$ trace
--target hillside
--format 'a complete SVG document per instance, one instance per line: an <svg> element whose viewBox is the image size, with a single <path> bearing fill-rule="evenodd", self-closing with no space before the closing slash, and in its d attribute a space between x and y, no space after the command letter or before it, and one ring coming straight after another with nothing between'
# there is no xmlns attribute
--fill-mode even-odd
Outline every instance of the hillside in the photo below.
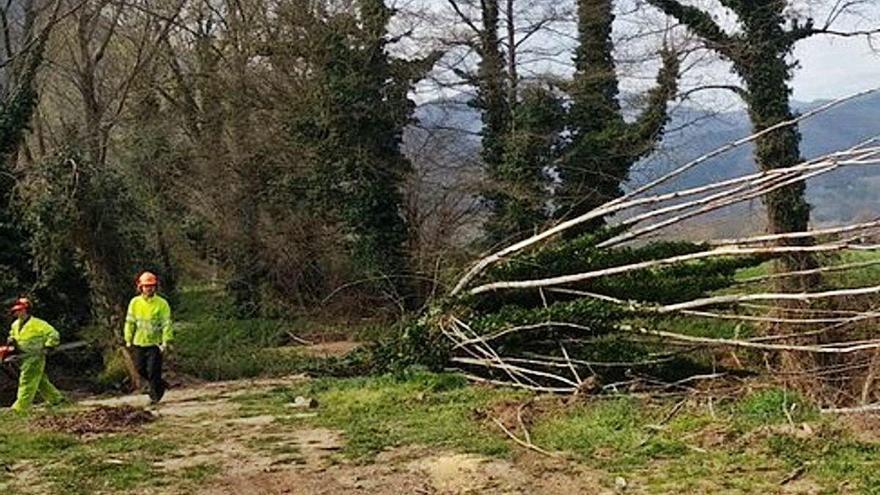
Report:
<svg viewBox="0 0 880 495"><path fill-rule="evenodd" d="M749 121L744 111L711 116L695 109L686 109L676 115L669 127L675 128L684 126L689 122L697 122L667 137L662 151L639 166L633 173L633 185L637 185L668 171L676 166L751 133ZM851 146L880 133L880 96L874 95L844 104L806 120L801 124L803 157L808 159ZM877 171L861 168L848 168L808 182L808 197L814 208L813 220L818 224L847 221L877 214L880 210L880 203L873 187L880 179ZM680 177L671 187L692 186L748 173L755 170L751 146L744 146L703 165ZM826 102L817 101L796 104L799 111L808 110ZM846 194L846 201L840 201L841 194Z"/></svg>
<svg viewBox="0 0 880 495"><path fill-rule="evenodd" d="M668 128L677 130L667 136L660 151L637 166L632 173L630 187L636 187L673 169L678 165L751 133L748 117L744 111L715 114L696 108L683 106L676 109ZM863 168L849 168L812 180L808 185L809 200L814 208L813 219L816 224L838 223L880 215L880 202L875 191L880 182L880 171ZM809 158L846 148L880 133L880 95L873 95L844 104L806 120L801 126L803 157ZM439 161L450 163L462 160L473 163L479 148L477 133L480 126L479 115L462 100L432 101L419 107L417 114L420 125L408 133L408 143L422 142L431 132L440 136L436 139L447 144L443 149L456 151L440 155ZM751 146L744 146L697 167L669 183L666 188L688 187L744 174L755 170ZM760 203L737 207L740 213L748 211L753 215L736 215L738 219L749 218L760 222ZM805 111L825 103L821 101L795 103L798 111ZM750 229L744 226L728 225L721 230L737 232ZM844 193L847 201L839 200Z"/></svg>

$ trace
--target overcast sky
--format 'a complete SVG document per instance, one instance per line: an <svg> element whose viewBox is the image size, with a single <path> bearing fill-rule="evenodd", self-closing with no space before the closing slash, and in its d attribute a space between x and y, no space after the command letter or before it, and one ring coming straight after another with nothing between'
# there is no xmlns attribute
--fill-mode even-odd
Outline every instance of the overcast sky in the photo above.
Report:
<svg viewBox="0 0 880 495"><path fill-rule="evenodd" d="M802 41L797 47L795 55L801 62L801 68L796 71L793 83L795 99L803 101L844 96L862 90L880 86L880 55L873 53L864 38L850 38L819 37Z"/></svg>
<svg viewBox="0 0 880 495"><path fill-rule="evenodd" d="M863 90L880 86L880 54L874 53L866 37L843 37L823 35L808 38L797 43L792 59L799 61L800 67L795 70L792 83L794 99L805 102L820 99L833 99ZM538 49L553 51L555 55L540 57L538 63L522 65L520 69L520 77L538 77L551 73L565 77L570 76L572 51L576 42L573 23L554 25L555 31L533 37L521 50ZM731 74L729 64L721 62L715 54L699 55L701 61L696 67L692 66L681 82L683 89L715 84L736 83L737 79ZM619 60L621 90L625 92L639 93L653 85L659 59L649 63L637 62L631 67ZM860 31L876 29L880 24L880 0L865 0L858 16L838 17L832 28L841 31ZM667 20L661 13L652 10L638 10L636 15L629 14L618 16L615 28L616 36L626 36L630 30L654 29ZM446 16L443 22L417 26L426 37L448 37L450 25L461 24L456 17L448 18L450 9L446 0L399 0L405 3L414 2ZM624 59L629 55L635 60L640 60L641 49L655 53L664 35L658 32L652 37L638 38L626 45L616 44L616 57ZM793 4L801 4L801 18L809 17L816 19L817 25L821 25L831 6L839 4L836 0L788 0ZM693 101L711 101L720 106L741 106L741 101L726 91L699 92L692 97ZM734 17L716 5L718 0L687 0L688 4L715 6L707 9L726 30L735 30ZM418 101L434 99L441 93L448 95L471 89L460 86L438 90L434 85L427 84L417 97ZM560 0L521 0L524 5L547 3L554 4ZM562 0L559 5L573 7L573 0ZM880 52L880 34L874 37L874 44ZM620 0L618 7L626 11L627 0ZM461 4L476 3L462 0ZM448 60L459 60L455 55ZM476 17L478 13L474 11L470 14ZM567 31L567 36L558 35Z"/></svg>

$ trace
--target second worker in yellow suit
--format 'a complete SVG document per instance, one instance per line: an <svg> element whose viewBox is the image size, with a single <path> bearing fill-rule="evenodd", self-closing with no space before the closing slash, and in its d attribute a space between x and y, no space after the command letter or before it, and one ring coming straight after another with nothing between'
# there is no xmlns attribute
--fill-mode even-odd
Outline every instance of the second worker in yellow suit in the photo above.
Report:
<svg viewBox="0 0 880 495"><path fill-rule="evenodd" d="M165 383L162 378L162 365L163 357L173 339L173 334L170 307L166 300L157 294L158 278L150 272L144 272L138 277L137 284L140 294L131 300L127 312L124 330L124 338L127 348L133 349L135 364L139 373L149 384L149 395L152 403L159 403L165 392Z"/></svg>

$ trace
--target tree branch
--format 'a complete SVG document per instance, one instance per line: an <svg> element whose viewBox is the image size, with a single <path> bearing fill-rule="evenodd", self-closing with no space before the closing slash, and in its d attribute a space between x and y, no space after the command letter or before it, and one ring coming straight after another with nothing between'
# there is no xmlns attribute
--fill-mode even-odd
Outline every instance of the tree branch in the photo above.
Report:
<svg viewBox="0 0 880 495"><path fill-rule="evenodd" d="M659 9L667 15L674 18L708 43L713 49L726 56L732 58L733 52L732 48L736 43L734 38L725 33L707 12L695 7L684 5L675 0L648 0L649 4Z"/></svg>
<svg viewBox="0 0 880 495"><path fill-rule="evenodd" d="M677 52L665 47L661 52L663 63L656 77L656 86L647 93L648 105L634 123L627 125L630 136L628 147L638 159L652 150L662 137L663 130L669 119L668 102L675 98L677 91L680 65Z"/></svg>
<svg viewBox="0 0 880 495"><path fill-rule="evenodd" d="M474 24L472 20L465 15L455 0L447 0L450 5L459 17L469 28L473 30L475 34L480 35L482 31Z"/></svg>

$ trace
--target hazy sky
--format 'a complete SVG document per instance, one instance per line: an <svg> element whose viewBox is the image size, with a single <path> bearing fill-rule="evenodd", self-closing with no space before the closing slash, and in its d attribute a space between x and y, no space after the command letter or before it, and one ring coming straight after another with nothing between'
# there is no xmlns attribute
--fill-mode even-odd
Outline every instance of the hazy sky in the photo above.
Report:
<svg viewBox="0 0 880 495"><path fill-rule="evenodd" d="M793 79L794 99L801 101L836 98L874 87L880 87L880 54L875 54L865 36L848 38L823 34L797 42L793 58L799 61L800 67L795 70ZM659 62L656 52L666 34L656 32L657 26L662 26L668 19L654 9L632 9L632 3L641 0L616 0L615 4L624 14L618 15L614 28L616 37L631 38L629 42L615 44L621 88L624 92L639 93L653 86ZM531 49L540 52L535 62L526 63L530 56L520 54L520 77L543 77L549 74L570 77L572 52L576 43L576 25L569 21L553 25L553 30L540 32L519 49L526 53ZM690 67L680 83L683 90L709 85L737 83L737 79L731 74L729 64L721 62L715 54L704 52L696 55L700 61L692 67L693 57L687 63ZM428 16L418 17L418 30L427 38L446 38L450 36L450 27L455 25L468 32L449 7L447 0L397 0L402 2L418 4L439 16L440 21L424 23L435 18ZM876 29L880 24L880 0L858 0L852 3L861 5L857 15L844 15L837 18L832 28L841 31L862 31ZM798 18L815 18L817 26L823 24L834 5L844 5L838 0L788 0L799 13ZM719 108L743 105L739 98L726 91L702 91L689 97L692 102L707 102ZM688 4L700 6L710 12L725 30L736 31L736 17L718 6L718 0L684 0ZM518 16L540 18L542 10L531 5L559 5L563 10L573 8L574 0L516 0L524 6ZM442 89L427 83L423 92L416 97L419 101L434 99L441 93L447 96L472 89L456 85ZM455 51L446 60L451 63L462 63ZM633 37L631 33L648 31L653 35ZM653 60L645 64L643 56L647 53L653 54ZM474 5L476 1L459 0L459 5ZM880 34L874 37L876 47L880 51ZM472 8L468 14L478 20L478 12ZM626 58L637 61L627 67ZM471 56L468 63L472 65L476 60ZM678 29L679 36L687 30Z"/></svg>
<svg viewBox="0 0 880 495"><path fill-rule="evenodd" d="M880 86L880 55L873 53L865 38L844 38L824 36L802 41L797 45L795 55L801 62L801 68L796 71L793 83L795 99L803 101L844 96L862 90ZM880 39L876 39L875 44L880 51Z"/></svg>

